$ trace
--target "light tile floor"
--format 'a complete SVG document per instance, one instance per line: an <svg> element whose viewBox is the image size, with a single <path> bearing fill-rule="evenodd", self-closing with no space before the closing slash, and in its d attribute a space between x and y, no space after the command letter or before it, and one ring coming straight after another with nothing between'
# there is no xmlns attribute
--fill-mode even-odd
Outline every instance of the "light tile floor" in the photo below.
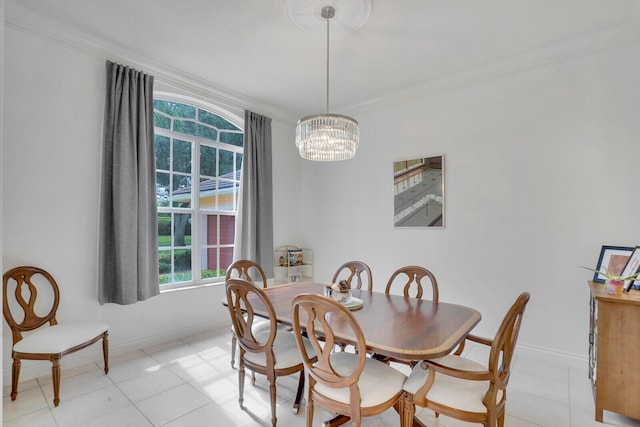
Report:
<svg viewBox="0 0 640 427"><path fill-rule="evenodd" d="M99 362L76 368L62 369L61 402L59 407L53 408L51 378L46 376L20 383L18 400L11 402L9 386L3 389L3 427L14 427L129 426L133 427L154 426L181 427L271 426L268 384L263 376L258 375L255 387L250 385L248 373L245 389L245 409L240 408L237 401L237 370L230 368L230 334L227 330L205 333L111 358L109 375L104 375ZM604 424L594 422L594 403L585 368L568 367L516 355L510 385L505 424L509 427L585 427L606 425L625 426L640 426L640 422L605 410ZM305 426L304 405L296 416L291 408L297 385L297 375L277 379L278 424L282 426ZM430 411L418 409L418 416L430 427L457 427L473 425L442 416L436 419ZM363 427L398 426L398 415L391 409L378 417L365 418ZM332 415L317 405L313 424L319 426ZM468 347L467 356L481 361L485 355L479 347Z"/></svg>

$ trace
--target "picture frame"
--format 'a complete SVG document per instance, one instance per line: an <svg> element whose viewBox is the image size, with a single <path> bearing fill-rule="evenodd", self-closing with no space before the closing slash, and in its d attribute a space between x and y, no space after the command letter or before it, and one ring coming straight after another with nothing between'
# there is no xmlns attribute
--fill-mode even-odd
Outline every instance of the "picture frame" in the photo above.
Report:
<svg viewBox="0 0 640 427"><path fill-rule="evenodd" d="M621 274L622 277L626 277L634 274L640 271L640 246L636 246L630 256ZM623 291L627 292L630 290L635 280L631 279L625 281Z"/></svg>
<svg viewBox="0 0 640 427"><path fill-rule="evenodd" d="M393 202L394 210L393 223L395 228L444 228L445 199L444 188L444 154L395 161L393 163Z"/></svg>
<svg viewBox="0 0 640 427"><path fill-rule="evenodd" d="M593 282L604 283L606 279L606 277L598 272L599 271L604 268L611 270L615 274L621 274L625 267L631 255L634 251L634 247L617 246L603 245L599 257L596 268L598 271L594 273Z"/></svg>

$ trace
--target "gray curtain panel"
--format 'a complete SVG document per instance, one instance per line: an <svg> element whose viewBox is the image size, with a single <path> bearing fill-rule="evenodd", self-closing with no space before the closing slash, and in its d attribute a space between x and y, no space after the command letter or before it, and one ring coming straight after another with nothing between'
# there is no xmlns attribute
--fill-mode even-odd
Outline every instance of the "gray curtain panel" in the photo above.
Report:
<svg viewBox="0 0 640 427"><path fill-rule="evenodd" d="M138 302L159 294L156 187L153 116L153 77L125 66L106 61L107 83L105 105L100 220L99 255L99 304L114 303L125 305Z"/></svg>
<svg viewBox="0 0 640 427"><path fill-rule="evenodd" d="M268 278L273 278L273 195L272 172L272 145L271 118L266 117L249 111L245 111L245 123L244 153L240 189L240 199L236 221L234 260L243 259L252 260L260 264Z"/></svg>

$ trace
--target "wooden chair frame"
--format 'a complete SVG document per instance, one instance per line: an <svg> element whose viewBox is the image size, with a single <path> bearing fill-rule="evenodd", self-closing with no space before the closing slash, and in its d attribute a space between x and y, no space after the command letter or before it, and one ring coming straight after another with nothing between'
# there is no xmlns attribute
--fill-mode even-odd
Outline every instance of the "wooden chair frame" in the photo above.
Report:
<svg viewBox="0 0 640 427"><path fill-rule="evenodd" d="M398 269L390 276L385 289L385 293L389 294L392 287L399 275L400 276L406 276L406 281L403 288L403 295L406 297L413 297L419 299L421 299L423 295L423 289L422 280L426 277L428 278L431 284L432 292L432 302L438 302L439 296L437 279L433 273L424 267L418 266L405 266ZM411 295L411 291L415 286L416 290L415 295Z"/></svg>
<svg viewBox="0 0 640 427"><path fill-rule="evenodd" d="M363 417L377 415L398 404L401 426L404 413L401 407L403 392L399 391L396 395L378 405L366 407L361 407L361 392L359 386L359 379L364 369L367 356L365 351L356 354L357 364L349 375L345 376L336 372L331 362L334 347L340 340L327 320L329 316L335 322L351 329L357 341L356 348L366 348L366 343L363 332L355 318L345 306L329 298L320 295L302 294L294 298L292 303L294 332L306 371L309 377L309 382L306 413L306 427L312 426L315 401L325 408L340 414L349 416L354 426L359 426ZM332 388L349 388L350 401L347 405L317 392L316 387L317 382ZM308 354L302 341L303 329L315 351L317 362Z"/></svg>
<svg viewBox="0 0 640 427"><path fill-rule="evenodd" d="M272 417L272 425L275 427L277 423L276 412L276 377L286 376L300 371L298 389L294 404L294 413L297 413L304 385L304 366L302 362L285 368L276 369L277 354L274 353L273 345L278 331L275 312L265 292L249 281L237 278L230 278L225 285L228 308L232 322L233 332L240 348L239 377L239 404L243 408L244 393L245 367L252 371L266 376L270 385L270 394ZM270 326L268 336L265 341L258 341L253 334L252 325L258 318L249 299L250 294L257 296L261 303L266 309ZM263 353L266 361L265 365L253 363L245 357L246 352L255 353Z"/></svg>
<svg viewBox="0 0 640 427"><path fill-rule="evenodd" d="M475 336L470 334L466 339L487 346L491 348L486 371L469 371L453 368L434 361L421 361L421 368L429 371L424 385L414 394L406 393L404 407L406 412L404 419L412 419L415 411L415 404L463 421L482 424L486 427L504 427L504 421L507 387L511 371L511 363L523 317L525 309L530 297L529 292L523 292L516 300L505 316L493 340ZM428 392L435 382L438 375L446 375L471 381L489 381L489 386L483 398L483 404L486 408L485 412L470 412L448 406L429 400ZM410 423L405 422L404 427L411 427Z"/></svg>
<svg viewBox="0 0 640 427"><path fill-rule="evenodd" d="M7 271L3 276L3 315L12 332L13 347L23 340L23 332L33 331L48 323L52 326L58 325L56 314L60 298L59 287L53 276L41 268L30 266L20 266ZM108 330L88 340L58 353L37 353L19 352L12 349L12 384L11 399L16 400L18 393L18 386L21 364L21 360L49 360L52 364L52 379L54 394L54 405L58 407L60 400L59 396L60 384L60 360L63 356L85 348L102 339L103 354L105 375L109 372L108 357ZM50 284L53 294L53 299L48 313L41 317L36 314L35 307L38 294L37 288L33 282L34 276L41 276ZM15 281L16 287L14 294L15 300L24 316L22 322L17 322L9 306L8 293L9 280ZM28 301L23 298L28 292Z"/></svg>
<svg viewBox="0 0 640 427"><path fill-rule="evenodd" d="M385 293L390 294L391 287L396 283L402 283L398 280L404 276L406 281L403 286L403 295L406 297L413 297L421 300L424 293L422 281L425 277L430 281L432 292L432 298L433 302L437 303L439 299L438 283L434 274L429 270L420 266L403 266L395 271L390 277L385 288ZM413 367L417 362L395 358L374 354L373 357L386 363L393 362L404 364ZM464 347L459 347L456 351L461 353ZM415 296L411 294L415 287Z"/></svg>
<svg viewBox="0 0 640 427"><path fill-rule="evenodd" d="M371 292L373 289L373 281L371 269L369 267L366 263L359 261L350 261L345 263L337 269L332 279L332 283L336 283L341 273L345 270L349 270L350 274L346 280L350 285L352 289L362 289L363 281L362 277L363 273L368 276L368 285L367 290ZM352 281L355 277L357 280L356 285L352 287Z"/></svg>
<svg viewBox="0 0 640 427"><path fill-rule="evenodd" d="M241 278L255 285L254 278L257 274L261 280L264 288L267 288L267 279L263 270L259 264L250 260L238 260L234 262L227 268L226 273L225 280L229 280L231 278ZM232 333L231 354L231 367L235 369L235 365L237 342L236 337ZM256 378L253 375L252 379L254 383Z"/></svg>

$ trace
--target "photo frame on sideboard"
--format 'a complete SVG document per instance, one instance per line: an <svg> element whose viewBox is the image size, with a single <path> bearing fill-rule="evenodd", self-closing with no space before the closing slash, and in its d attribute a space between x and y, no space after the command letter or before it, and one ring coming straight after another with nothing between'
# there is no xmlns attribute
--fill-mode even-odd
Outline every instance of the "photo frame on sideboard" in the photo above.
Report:
<svg viewBox="0 0 640 427"><path fill-rule="evenodd" d="M434 228L444 228L444 155L435 155L428 157L423 157L393 162L394 204L394 228L413 228L417 227Z"/></svg>
<svg viewBox="0 0 640 427"><path fill-rule="evenodd" d="M640 246L636 246L633 251L626 264L621 274L622 277L627 277L637 273L640 269ZM627 292L630 290L635 280L631 279L625 281L623 291Z"/></svg>
<svg viewBox="0 0 640 427"><path fill-rule="evenodd" d="M613 274L620 275L623 271L631 255L634 251L634 247L614 246L605 245L602 246L597 265L595 269L599 271L605 268L613 272ZM595 272L593 279L594 282L605 283L606 277L598 272Z"/></svg>

